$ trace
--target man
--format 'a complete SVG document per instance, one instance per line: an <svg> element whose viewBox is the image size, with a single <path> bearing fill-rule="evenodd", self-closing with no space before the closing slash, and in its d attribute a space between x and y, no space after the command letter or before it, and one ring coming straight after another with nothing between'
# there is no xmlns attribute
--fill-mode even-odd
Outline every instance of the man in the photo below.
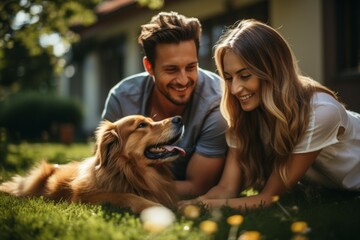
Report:
<svg viewBox="0 0 360 240"><path fill-rule="evenodd" d="M162 12L152 18L148 24L143 25L138 41L142 47L145 55L143 62L146 72L131 76L119 82L109 93L102 116L105 120L114 121L126 115L139 114L151 117L156 121L177 115L182 116L185 127L185 133L178 145L186 150L186 155L174 161L173 169L176 180L176 190L181 197L192 196L197 196L206 192L217 183L221 174L227 149L225 135L226 123L220 112L219 107L221 97L220 82L219 77L213 73L198 68L198 54L201 31L201 25L197 18L189 18L174 12Z"/></svg>

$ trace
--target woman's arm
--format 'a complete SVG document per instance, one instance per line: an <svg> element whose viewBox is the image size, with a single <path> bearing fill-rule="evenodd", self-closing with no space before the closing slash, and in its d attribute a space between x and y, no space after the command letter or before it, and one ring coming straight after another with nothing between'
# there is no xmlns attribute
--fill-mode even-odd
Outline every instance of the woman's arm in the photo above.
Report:
<svg viewBox="0 0 360 240"><path fill-rule="evenodd" d="M225 186L230 185L235 186L239 185L231 181L231 177L235 181L239 181L239 177L233 176L223 176L219 185L210 190L211 198L216 198L217 193L217 199L209 199L208 194L206 194L198 200L200 200L211 208L226 205L235 208L240 208L244 207L251 208L256 208L260 206L269 206L272 202L272 197L276 195L282 195L287 189L278 172L274 170L266 183L264 188L258 195L254 196L239 198L227 198L225 194L220 191L222 189L226 189L230 188ZM288 187L293 187L301 178L317 157L321 150L313 152L298 154L292 154L285 166L287 171L288 183ZM229 169L228 172L224 172L224 175L239 172L239 170L233 172ZM234 166L227 166L231 163L225 165L229 168L234 168ZM231 188L231 192L235 189ZM217 191L212 190L216 188ZM226 183L227 185L221 185Z"/></svg>
<svg viewBox="0 0 360 240"><path fill-rule="evenodd" d="M218 184L212 188L205 194L199 197L199 201L201 199L228 198L232 198L236 197L238 193L240 188L240 184L241 174L239 165L238 161L236 157L236 149L232 148L229 148L228 151L224 168L221 178Z"/></svg>

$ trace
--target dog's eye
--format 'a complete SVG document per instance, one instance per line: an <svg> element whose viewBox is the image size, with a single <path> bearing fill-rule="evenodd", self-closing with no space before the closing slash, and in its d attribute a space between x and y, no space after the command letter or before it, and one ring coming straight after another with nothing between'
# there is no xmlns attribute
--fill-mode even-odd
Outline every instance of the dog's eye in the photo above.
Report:
<svg viewBox="0 0 360 240"><path fill-rule="evenodd" d="M137 128L145 128L148 124L144 122L141 122L138 126Z"/></svg>

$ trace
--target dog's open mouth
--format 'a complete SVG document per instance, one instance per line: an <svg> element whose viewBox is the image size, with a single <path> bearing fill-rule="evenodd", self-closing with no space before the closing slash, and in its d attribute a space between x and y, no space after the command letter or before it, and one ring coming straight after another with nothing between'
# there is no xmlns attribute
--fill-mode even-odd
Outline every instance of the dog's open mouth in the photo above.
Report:
<svg viewBox="0 0 360 240"><path fill-rule="evenodd" d="M178 135L169 141L165 143L161 143L151 146L147 147L144 154L147 158L152 159L163 159L174 156L179 155L183 156L186 154L185 150L177 146L173 145L174 144L179 140L183 133L179 133Z"/></svg>

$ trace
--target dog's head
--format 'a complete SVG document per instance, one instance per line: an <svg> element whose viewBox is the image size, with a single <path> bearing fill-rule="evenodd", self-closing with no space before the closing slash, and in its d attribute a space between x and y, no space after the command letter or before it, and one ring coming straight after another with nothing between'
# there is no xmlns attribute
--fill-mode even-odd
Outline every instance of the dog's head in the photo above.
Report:
<svg viewBox="0 0 360 240"><path fill-rule="evenodd" d="M99 166L106 165L109 159L118 158L123 158L129 160L139 161L145 159L146 164L153 164L175 160L180 155L184 155L186 151L174 145L182 136L184 131L184 126L180 116L165 119L161 121L156 122L149 118L139 115L132 115L120 119L113 123L107 121L103 121L98 128L96 132L96 154Z"/></svg>

